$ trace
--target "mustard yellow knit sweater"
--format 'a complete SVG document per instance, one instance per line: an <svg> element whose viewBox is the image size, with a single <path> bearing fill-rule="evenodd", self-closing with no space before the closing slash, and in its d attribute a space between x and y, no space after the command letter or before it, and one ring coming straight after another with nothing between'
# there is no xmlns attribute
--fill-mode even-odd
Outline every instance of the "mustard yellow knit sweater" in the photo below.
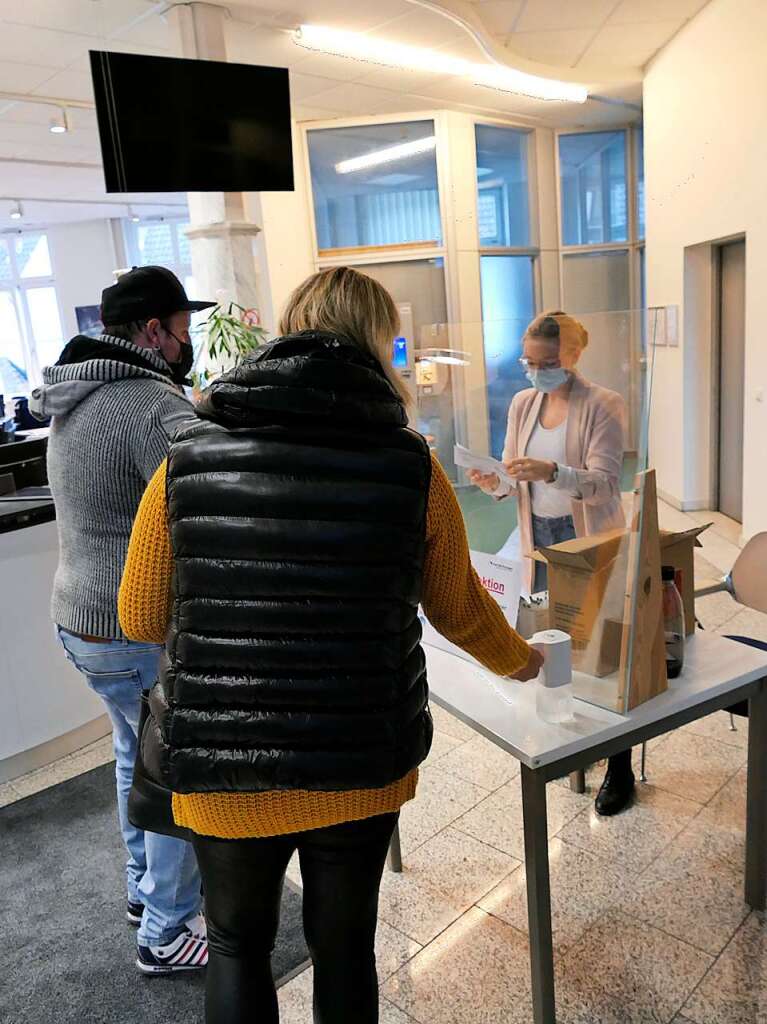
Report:
<svg viewBox="0 0 767 1024"><path fill-rule="evenodd" d="M496 673L512 674L525 664L531 651L523 639L509 627L495 601L486 593L471 565L462 517L452 487L435 457L428 501L426 546L422 606L433 627ZM418 776L417 769L384 788L334 792L297 790L243 793L225 792L173 795L173 810L175 821L199 834L230 838L262 837L306 830L395 811L415 795ZM165 498L166 466L164 462L151 480L141 502L134 525L118 601L120 623L127 637L141 642L164 643L169 620L173 561Z"/></svg>

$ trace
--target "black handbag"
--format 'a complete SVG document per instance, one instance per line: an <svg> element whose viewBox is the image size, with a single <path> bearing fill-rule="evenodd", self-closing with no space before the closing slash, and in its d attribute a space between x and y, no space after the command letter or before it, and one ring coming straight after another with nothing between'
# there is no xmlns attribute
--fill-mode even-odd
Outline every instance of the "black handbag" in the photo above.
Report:
<svg viewBox="0 0 767 1024"><path fill-rule="evenodd" d="M148 774L142 756L144 734L146 729L152 727L152 718L148 699L149 691L144 691L142 695L138 731L137 754L134 769L132 785L128 800L128 819L133 826L140 829L191 842L192 830L177 825L174 820L172 809L172 791L155 780Z"/></svg>

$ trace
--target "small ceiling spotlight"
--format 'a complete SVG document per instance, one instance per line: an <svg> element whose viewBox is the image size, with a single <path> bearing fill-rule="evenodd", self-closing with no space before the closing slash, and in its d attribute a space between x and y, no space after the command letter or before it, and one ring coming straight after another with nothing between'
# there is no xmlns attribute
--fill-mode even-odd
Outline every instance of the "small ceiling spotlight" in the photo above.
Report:
<svg viewBox="0 0 767 1024"><path fill-rule="evenodd" d="M23 210L20 202L16 201L10 212L10 218L14 220L20 220L23 215Z"/></svg>
<svg viewBox="0 0 767 1024"><path fill-rule="evenodd" d="M53 117L50 122L49 129L50 133L59 134L67 133L70 129L67 111L63 107L59 114Z"/></svg>

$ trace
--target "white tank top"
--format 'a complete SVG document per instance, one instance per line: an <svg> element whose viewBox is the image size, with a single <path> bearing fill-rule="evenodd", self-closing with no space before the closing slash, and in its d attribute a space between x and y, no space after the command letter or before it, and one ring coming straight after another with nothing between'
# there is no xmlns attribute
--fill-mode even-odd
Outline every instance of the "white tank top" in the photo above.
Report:
<svg viewBox="0 0 767 1024"><path fill-rule="evenodd" d="M545 428L537 421L530 438L525 455L529 458L555 462L559 465L566 463L566 440L567 418L558 426L551 429ZM572 501L568 492L558 488L553 484L542 482L535 482L530 485L532 508L533 515L548 518L558 518L572 514Z"/></svg>

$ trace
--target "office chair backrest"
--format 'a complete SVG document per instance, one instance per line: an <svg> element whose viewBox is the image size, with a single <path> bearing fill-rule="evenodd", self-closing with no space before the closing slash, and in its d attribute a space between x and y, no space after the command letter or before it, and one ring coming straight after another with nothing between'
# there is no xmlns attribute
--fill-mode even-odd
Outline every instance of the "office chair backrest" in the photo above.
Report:
<svg viewBox="0 0 767 1024"><path fill-rule="evenodd" d="M738 556L730 574L732 595L739 604L767 614L767 532L763 532L751 537Z"/></svg>

